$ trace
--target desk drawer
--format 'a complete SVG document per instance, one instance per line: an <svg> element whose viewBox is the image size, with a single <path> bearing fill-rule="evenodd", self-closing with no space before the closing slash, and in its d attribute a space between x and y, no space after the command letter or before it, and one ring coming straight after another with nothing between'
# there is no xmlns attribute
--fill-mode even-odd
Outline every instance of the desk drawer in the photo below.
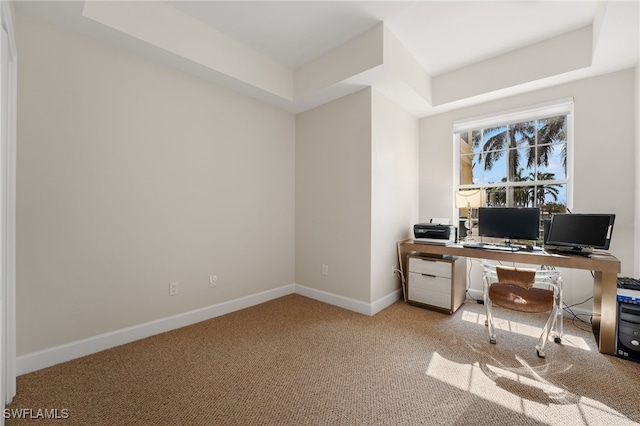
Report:
<svg viewBox="0 0 640 426"><path fill-rule="evenodd" d="M434 292L443 293L447 295L451 295L451 280L448 278L439 277L411 272L409 275L409 289L417 289Z"/></svg>
<svg viewBox="0 0 640 426"><path fill-rule="evenodd" d="M409 301L418 302L446 309L450 309L451 305L451 298L450 294L438 292L420 288L410 287L409 290Z"/></svg>
<svg viewBox="0 0 640 426"><path fill-rule="evenodd" d="M406 261L405 284L403 288L405 301L421 307L450 314L454 313L465 300L466 292L466 278L467 259L459 257L425 257L416 255L407 257Z"/></svg>
<svg viewBox="0 0 640 426"><path fill-rule="evenodd" d="M452 274L452 263L428 259L411 257L409 260L409 272L414 273L412 272L423 274L439 277L451 278Z"/></svg>

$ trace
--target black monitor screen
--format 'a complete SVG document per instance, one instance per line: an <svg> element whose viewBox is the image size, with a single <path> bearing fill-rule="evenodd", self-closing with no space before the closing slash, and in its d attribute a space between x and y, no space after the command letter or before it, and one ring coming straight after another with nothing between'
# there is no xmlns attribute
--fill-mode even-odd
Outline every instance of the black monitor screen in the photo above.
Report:
<svg viewBox="0 0 640 426"><path fill-rule="evenodd" d="M501 238L512 240L536 240L539 238L540 218L540 208L517 208L495 207L479 208L478 212L479 234L481 236Z"/></svg>
<svg viewBox="0 0 640 426"><path fill-rule="evenodd" d="M564 246L600 249L608 250L609 248L615 218L615 214L554 214L549 229L549 233L545 240L545 244L553 246Z"/></svg>

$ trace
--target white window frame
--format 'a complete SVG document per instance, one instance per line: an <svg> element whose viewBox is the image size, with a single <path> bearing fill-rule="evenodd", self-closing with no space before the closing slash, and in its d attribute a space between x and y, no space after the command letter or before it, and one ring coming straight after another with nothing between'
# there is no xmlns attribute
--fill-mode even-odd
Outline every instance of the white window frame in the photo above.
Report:
<svg viewBox="0 0 640 426"><path fill-rule="evenodd" d="M454 152L453 179L455 191L463 189L476 188L486 186L482 184L460 184L460 133L475 130L484 129L555 116L566 115L567 163L566 178L556 181L566 183L567 197L567 207L570 211L573 207L573 121L573 98L566 98L532 106L455 121L453 125L453 148ZM499 186L523 186L521 182L504 182ZM452 210L454 219L459 216L458 209L453 205Z"/></svg>

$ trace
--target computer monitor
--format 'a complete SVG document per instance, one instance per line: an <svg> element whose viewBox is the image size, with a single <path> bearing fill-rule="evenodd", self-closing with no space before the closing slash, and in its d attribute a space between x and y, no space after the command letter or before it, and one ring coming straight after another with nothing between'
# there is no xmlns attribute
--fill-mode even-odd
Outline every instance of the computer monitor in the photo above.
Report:
<svg viewBox="0 0 640 426"><path fill-rule="evenodd" d="M478 208L479 236L501 238L508 240L537 240L539 237L540 219L540 208L519 208L497 207Z"/></svg>
<svg viewBox="0 0 640 426"><path fill-rule="evenodd" d="M581 214L559 213L553 215L548 235L545 239L545 244L551 246L570 247L576 249L598 249L607 250L609 249L615 218L615 214Z"/></svg>

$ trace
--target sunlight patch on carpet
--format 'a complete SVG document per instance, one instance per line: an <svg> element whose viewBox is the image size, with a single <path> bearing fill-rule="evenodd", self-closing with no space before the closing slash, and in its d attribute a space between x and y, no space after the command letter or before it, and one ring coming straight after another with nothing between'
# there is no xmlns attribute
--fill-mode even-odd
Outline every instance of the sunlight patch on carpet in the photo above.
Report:
<svg viewBox="0 0 640 426"><path fill-rule="evenodd" d="M481 361L469 365L450 361L435 351L425 372L427 376L484 399L489 402L526 416L543 424L553 424L553 418L573 418L579 425L626 424L635 424L622 414L604 404L589 398L572 394L569 390L554 384L540 372L552 372L548 375L558 375L558 368L551 368L550 364L544 366L532 367L516 355L517 362L515 366L490 365Z"/></svg>

